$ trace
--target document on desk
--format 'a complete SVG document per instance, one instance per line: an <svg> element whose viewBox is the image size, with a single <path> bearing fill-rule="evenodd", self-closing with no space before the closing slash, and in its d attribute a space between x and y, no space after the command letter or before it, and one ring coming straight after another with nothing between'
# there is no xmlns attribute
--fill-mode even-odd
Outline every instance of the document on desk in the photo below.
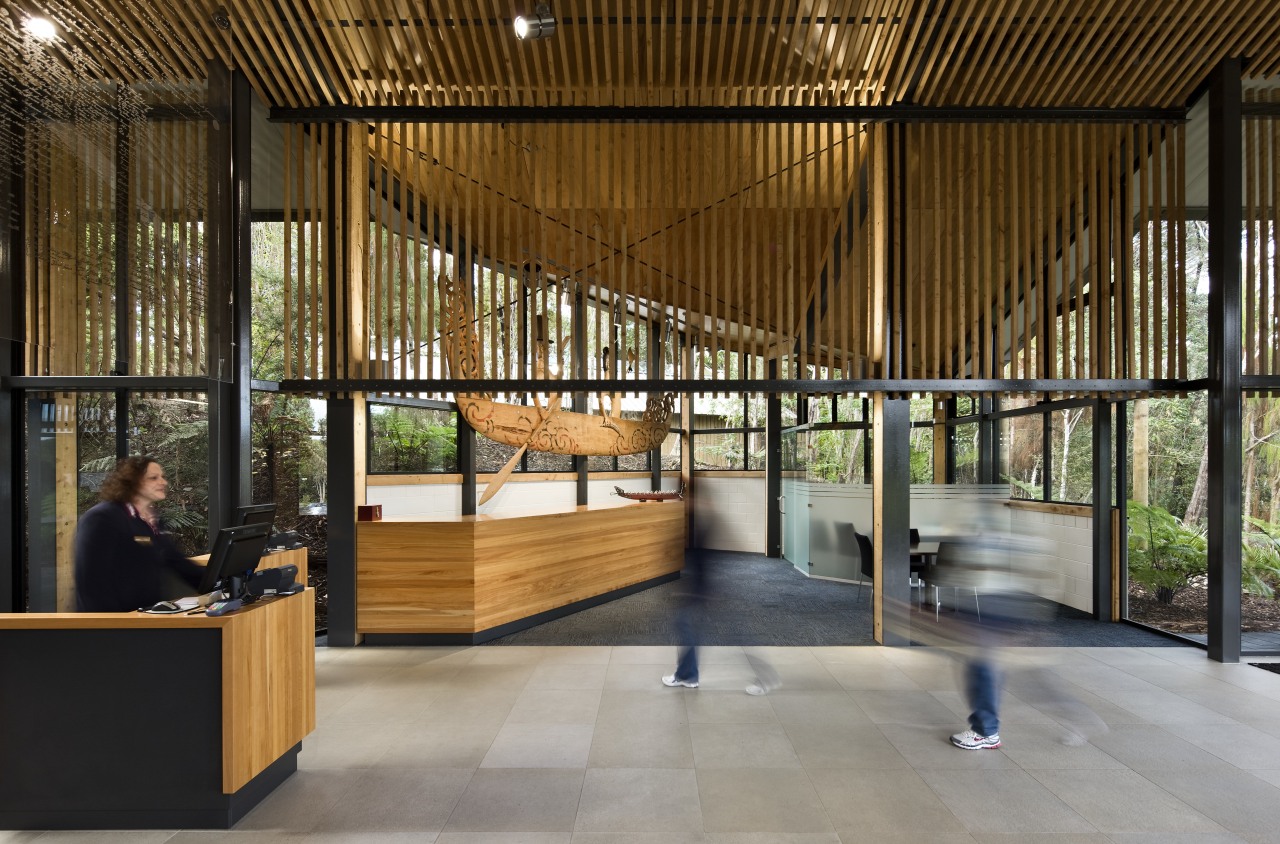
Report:
<svg viewBox="0 0 1280 844"><path fill-rule="evenodd" d="M174 601L180 609L185 610L193 609L199 606L200 596L192 596L177 599Z"/></svg>

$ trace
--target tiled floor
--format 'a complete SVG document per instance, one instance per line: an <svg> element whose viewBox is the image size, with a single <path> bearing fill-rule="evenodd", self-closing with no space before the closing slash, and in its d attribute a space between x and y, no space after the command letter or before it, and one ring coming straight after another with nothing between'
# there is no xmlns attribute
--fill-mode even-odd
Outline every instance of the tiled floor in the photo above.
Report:
<svg viewBox="0 0 1280 844"><path fill-rule="evenodd" d="M836 844L840 842L1280 842L1280 676L1251 666L1214 664L1193 648L1017 649L1006 654L1012 670L1004 704L1003 749L961 752L946 741L965 721L954 665L943 653L920 648L754 648L780 671L785 686L764 698L743 694L751 673L742 648L705 649L701 689L667 689L658 680L674 666L670 647L478 647L459 649L320 649L317 656L318 730L305 741L298 772L232 831L0 833L0 842L231 842L284 841L484 844ZM1062 744L1061 701L1028 680L1036 667L1046 669L1106 724L1078 747Z"/></svg>

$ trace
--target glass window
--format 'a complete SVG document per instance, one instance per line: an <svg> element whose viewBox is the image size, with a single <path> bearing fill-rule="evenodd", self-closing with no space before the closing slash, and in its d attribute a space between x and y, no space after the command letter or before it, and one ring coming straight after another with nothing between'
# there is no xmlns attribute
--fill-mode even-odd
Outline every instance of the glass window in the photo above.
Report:
<svg viewBox="0 0 1280 844"><path fill-rule="evenodd" d="M910 447L910 484L930 484L934 483L933 427L912 427L909 439Z"/></svg>
<svg viewBox="0 0 1280 844"><path fill-rule="evenodd" d="M743 434L735 432L729 433L694 434L694 470L741 470L745 468L743 449Z"/></svg>
<svg viewBox="0 0 1280 844"><path fill-rule="evenodd" d="M979 425L975 423L965 423L954 427L954 456L955 484L978 484L979 470Z"/></svg>
<svg viewBox="0 0 1280 844"><path fill-rule="evenodd" d="M1000 426L1000 445L1001 477L1010 483L1010 498L1041 500L1043 496L1043 441L1042 416L1038 414L1001 419Z"/></svg>
<svg viewBox="0 0 1280 844"><path fill-rule="evenodd" d="M1092 499L1093 456L1092 451L1092 408L1084 407L1055 411L1050 414L1052 437L1052 488L1049 495L1050 500L1073 503L1090 503Z"/></svg>
<svg viewBox="0 0 1280 844"><path fill-rule="evenodd" d="M369 472L376 473L453 473L458 471L456 440L456 414L449 410L392 405L369 404Z"/></svg>

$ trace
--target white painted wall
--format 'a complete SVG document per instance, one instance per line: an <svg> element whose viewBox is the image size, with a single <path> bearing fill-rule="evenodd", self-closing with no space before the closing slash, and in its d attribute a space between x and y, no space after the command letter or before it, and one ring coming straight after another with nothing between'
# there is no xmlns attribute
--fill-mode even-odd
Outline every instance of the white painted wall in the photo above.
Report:
<svg viewBox="0 0 1280 844"><path fill-rule="evenodd" d="M437 518L455 517L461 514L461 487L459 483L434 484L368 485L366 491L366 503L383 505L383 518L404 517ZM492 499L478 509L481 514L498 512L509 515L526 515L571 511L576 505L576 481L567 479L520 482L509 480ZM615 494L615 486L630 491L649 491L650 479L629 477L592 480L588 481L588 503L592 506L623 505L626 501ZM678 490L680 482L678 477L663 477L662 490ZM482 494L484 487L482 482L478 488Z"/></svg>
<svg viewBox="0 0 1280 844"><path fill-rule="evenodd" d="M695 525L708 529L702 540L705 547L713 549L759 553L766 553L766 482L764 477L718 477L713 473L698 473L694 480L695 493L693 500Z"/></svg>

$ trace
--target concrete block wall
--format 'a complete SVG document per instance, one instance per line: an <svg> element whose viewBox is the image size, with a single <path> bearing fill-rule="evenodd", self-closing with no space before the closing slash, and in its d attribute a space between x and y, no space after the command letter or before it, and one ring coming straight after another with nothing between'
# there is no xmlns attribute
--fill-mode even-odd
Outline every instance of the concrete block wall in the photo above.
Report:
<svg viewBox="0 0 1280 844"><path fill-rule="evenodd" d="M1093 612L1092 585L1092 548L1093 518L1084 516L1053 513L1021 508L1011 508L1013 533L1044 540L1044 553L1036 555L1030 563L1038 570L1046 573L1044 597L1086 612Z"/></svg>
<svg viewBox="0 0 1280 844"><path fill-rule="evenodd" d="M712 549L760 553L766 553L766 482L764 477L717 477L712 473L696 475L694 481L695 494L693 498L695 530L704 525L709 531L702 539L705 546Z"/></svg>

